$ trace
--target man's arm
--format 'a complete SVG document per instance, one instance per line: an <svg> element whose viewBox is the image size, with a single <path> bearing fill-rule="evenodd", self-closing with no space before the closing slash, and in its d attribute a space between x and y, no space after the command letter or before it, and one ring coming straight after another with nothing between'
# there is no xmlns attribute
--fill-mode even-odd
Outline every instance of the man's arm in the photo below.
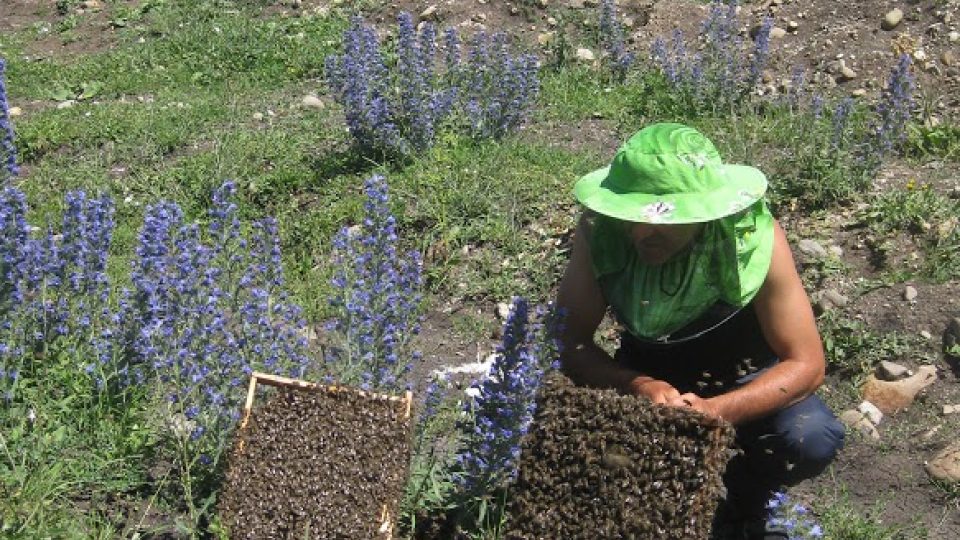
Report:
<svg viewBox="0 0 960 540"><path fill-rule="evenodd" d="M765 416L799 401L813 393L824 382L825 364L823 349L810 303L796 270L786 237L779 224L775 224L775 236L771 265L765 282L753 302L765 339L780 361L744 386L730 392L706 399L690 394L685 394L673 400L672 404L689 406L711 415L718 416L736 425Z"/></svg>
<svg viewBox="0 0 960 540"><path fill-rule="evenodd" d="M603 388L614 388L623 393L645 396L657 403L665 403L670 399L679 395L678 391L666 382L657 380L620 366L594 342L594 335L605 314L607 305L593 272L588 239L589 229L585 216L581 218L574 236L571 257L559 287L557 304L566 314L562 336L563 350L561 357L562 367L565 373L579 384Z"/></svg>

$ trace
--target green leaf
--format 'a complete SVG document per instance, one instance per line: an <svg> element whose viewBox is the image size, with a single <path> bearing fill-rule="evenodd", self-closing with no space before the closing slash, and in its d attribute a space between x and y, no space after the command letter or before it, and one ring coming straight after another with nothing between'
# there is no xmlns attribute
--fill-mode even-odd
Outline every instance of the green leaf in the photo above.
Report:
<svg viewBox="0 0 960 540"><path fill-rule="evenodd" d="M53 100L61 102L69 100L74 98L75 94L72 90L65 88L61 86L58 86L50 92L49 96Z"/></svg>
<svg viewBox="0 0 960 540"><path fill-rule="evenodd" d="M81 84L81 92L77 99L83 100L85 99L89 99L98 95L103 88L104 84L99 81L89 81Z"/></svg>

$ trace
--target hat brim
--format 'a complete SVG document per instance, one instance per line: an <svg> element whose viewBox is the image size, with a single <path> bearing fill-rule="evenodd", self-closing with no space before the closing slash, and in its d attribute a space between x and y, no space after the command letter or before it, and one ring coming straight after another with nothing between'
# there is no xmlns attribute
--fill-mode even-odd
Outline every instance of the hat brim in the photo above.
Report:
<svg viewBox="0 0 960 540"><path fill-rule="evenodd" d="M722 218L745 209L764 196L767 188L767 180L762 171L750 166L723 164L720 173L726 176L723 187L709 192L656 195L641 193L626 193L613 191L605 183L610 167L599 169L581 177L574 187L574 193L577 200L586 207L601 214L625 221L645 223L678 224L707 222Z"/></svg>

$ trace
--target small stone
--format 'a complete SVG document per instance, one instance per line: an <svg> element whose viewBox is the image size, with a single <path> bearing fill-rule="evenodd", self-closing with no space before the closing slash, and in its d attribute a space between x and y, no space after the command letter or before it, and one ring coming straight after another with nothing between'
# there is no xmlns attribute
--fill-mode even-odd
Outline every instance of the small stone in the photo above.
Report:
<svg viewBox="0 0 960 540"><path fill-rule="evenodd" d="M854 97L862 97L866 95L867 94L867 90L863 88L859 88L852 91L851 92L851 96Z"/></svg>
<svg viewBox="0 0 960 540"><path fill-rule="evenodd" d="M549 0L537 0L537 5L542 9L546 9L549 5Z"/></svg>
<svg viewBox="0 0 960 540"><path fill-rule="evenodd" d="M437 5L430 5L420 13L419 18L421 20L431 20L437 17L438 10Z"/></svg>
<svg viewBox="0 0 960 540"><path fill-rule="evenodd" d="M835 289L828 289L822 294L823 299L829 302L834 306L839 307L845 307L849 303L849 299L845 296Z"/></svg>
<svg viewBox="0 0 960 540"><path fill-rule="evenodd" d="M800 24L796 21L791 20L787 24L787 31L791 33L796 33L799 29Z"/></svg>
<svg viewBox="0 0 960 540"><path fill-rule="evenodd" d="M840 64L839 74L837 78L837 82L844 82L849 81L854 79L858 76L856 72L851 68L845 65L845 64L841 59Z"/></svg>
<svg viewBox="0 0 960 540"><path fill-rule="evenodd" d="M551 31L552 32L545 32L538 35L537 39L538 43L542 46L546 46L550 44L554 40L556 33Z"/></svg>
<svg viewBox="0 0 960 540"><path fill-rule="evenodd" d="M860 411L851 409L840 414L839 419L848 427L856 430L862 434L875 440L880 440L880 435L875 425Z"/></svg>
<svg viewBox="0 0 960 540"><path fill-rule="evenodd" d="M92 10L98 10L102 9L102 3L98 0L84 0L80 5L81 9Z"/></svg>
<svg viewBox="0 0 960 540"><path fill-rule="evenodd" d="M943 414L946 415L954 414L960 411L960 405L954 404L943 405Z"/></svg>
<svg viewBox="0 0 960 540"><path fill-rule="evenodd" d="M10 117L17 117L22 115L22 110L20 107L14 106L14 107L9 108L8 113Z"/></svg>
<svg viewBox="0 0 960 540"><path fill-rule="evenodd" d="M922 338L928 340L932 338L932 334L929 331L925 330L921 330L919 333Z"/></svg>
<svg viewBox="0 0 960 540"><path fill-rule="evenodd" d="M557 19L551 16L546 19L547 24L552 27L556 26L558 23Z"/></svg>
<svg viewBox="0 0 960 540"><path fill-rule="evenodd" d="M877 369L878 376L885 381L896 381L907 377L912 374L911 370L905 366L891 361L881 361Z"/></svg>
<svg viewBox="0 0 960 540"><path fill-rule="evenodd" d="M885 14L881 23L881 28L888 31L892 30L898 26L902 20L904 15L902 11L898 8L894 8Z"/></svg>
<svg viewBox="0 0 960 540"><path fill-rule="evenodd" d="M582 62L591 62L595 60L595 54L590 49L581 47L576 50L576 59Z"/></svg>
<svg viewBox="0 0 960 540"><path fill-rule="evenodd" d="M301 104L306 107L319 109L323 109L325 106L322 100L320 100L316 95L309 94L302 98Z"/></svg>
<svg viewBox="0 0 960 540"><path fill-rule="evenodd" d="M844 252L842 247L836 245L832 245L828 247L829 253L833 256L837 258L841 258Z"/></svg>
<svg viewBox="0 0 960 540"><path fill-rule="evenodd" d="M587 8L594 8L599 6L599 0L583 0L582 5Z"/></svg>
<svg viewBox="0 0 960 540"><path fill-rule="evenodd" d="M928 473L933 477L942 481L951 482L956 482L960 481L960 442L954 442L946 447L927 463L925 467Z"/></svg>
<svg viewBox="0 0 960 540"><path fill-rule="evenodd" d="M924 365L919 368L913 376L896 381L882 381L872 374L867 379L863 387L863 397L875 405L880 410L888 415L901 411L912 403L919 392L936 381L938 377L936 367L932 365Z"/></svg>
<svg viewBox="0 0 960 540"><path fill-rule="evenodd" d="M915 61L919 63L924 63L927 59L927 55L924 49L918 49L912 52L912 56Z"/></svg>
<svg viewBox="0 0 960 540"><path fill-rule="evenodd" d="M774 39L780 39L786 36L787 32L785 29L776 26L771 29L770 33L770 37Z"/></svg>
<svg viewBox="0 0 960 540"><path fill-rule="evenodd" d="M60 109L67 109L72 107L76 104L75 100L69 99L71 100L66 100L61 102L57 104L56 108L59 110Z"/></svg>
<svg viewBox="0 0 960 540"><path fill-rule="evenodd" d="M960 32L956 31L952 31L948 33L948 38L949 42L953 43L960 42Z"/></svg>
<svg viewBox="0 0 960 540"><path fill-rule="evenodd" d="M505 320L509 317L511 310L511 304L506 302L499 302L496 307L496 313L497 317L501 320Z"/></svg>
<svg viewBox="0 0 960 540"><path fill-rule="evenodd" d="M870 420L875 425L879 425L883 417L883 413L874 405L870 402L865 400L866 401L861 402L857 409L860 412Z"/></svg>
<svg viewBox="0 0 960 540"><path fill-rule="evenodd" d="M261 121L265 118L264 117L263 113L258 112L254 112L252 116L253 120L257 121Z"/></svg>
<svg viewBox="0 0 960 540"><path fill-rule="evenodd" d="M904 289L902 296L904 300L909 301L913 301L918 297L918 292L913 286L907 285Z"/></svg>
<svg viewBox="0 0 960 540"><path fill-rule="evenodd" d="M811 239L801 239L798 244L798 248L800 252L808 257L818 259L827 258L827 252L819 242Z"/></svg>
<svg viewBox="0 0 960 540"><path fill-rule="evenodd" d="M472 22L484 23L487 19L487 15L484 13L475 13L471 18Z"/></svg>
<svg viewBox="0 0 960 540"><path fill-rule="evenodd" d="M948 49L941 54L940 59L941 63L948 67L953 66L956 62L956 58L953 52Z"/></svg>

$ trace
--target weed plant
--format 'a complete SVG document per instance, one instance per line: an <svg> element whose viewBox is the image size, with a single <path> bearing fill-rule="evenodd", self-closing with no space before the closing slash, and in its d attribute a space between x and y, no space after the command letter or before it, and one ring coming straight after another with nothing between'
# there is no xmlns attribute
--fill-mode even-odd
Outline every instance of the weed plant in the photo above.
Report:
<svg viewBox="0 0 960 540"><path fill-rule="evenodd" d="M469 529L480 527L486 530L499 531L504 519L509 485L516 477L522 441L528 430L536 409L536 396L545 372L559 367L559 315L548 308L540 308L535 317L531 316L529 302L517 296L512 301L496 357L486 378L472 388L473 400L466 403L466 414L462 426L465 435L453 474L459 490L457 495L464 510L461 519Z"/></svg>
<svg viewBox="0 0 960 540"><path fill-rule="evenodd" d="M462 59L460 39L454 28L444 32L444 66L441 71L437 61L438 49L436 30L427 22L417 34L410 13L402 12L398 17L397 45L393 52L381 44L374 29L357 15L343 36L343 54L327 56L325 79L337 102L344 107L348 129L358 151L373 158L388 159L405 158L430 148L447 117L455 113L465 116L465 121L451 123L463 127L473 138L501 138L519 127L526 118L539 89L538 61L534 55L511 55L507 35L500 33L489 36L483 32L476 33L470 42L466 58Z"/></svg>
<svg viewBox="0 0 960 540"><path fill-rule="evenodd" d="M599 41L602 51L601 60L604 72L611 82L623 83L628 73L635 60L635 53L627 52L623 39L623 27L618 18L614 0L603 0L600 5L599 34Z"/></svg>
<svg viewBox="0 0 960 540"><path fill-rule="evenodd" d="M329 352L327 360L334 378L342 382L380 391L395 391L411 384L407 376L420 353L411 348L412 339L419 333L422 290L422 264L419 252L398 253L397 219L390 213L387 182L383 176L375 175L365 182L366 199L362 222L354 227L343 227L333 240L335 251L333 262L336 270L331 284L334 292L331 302L337 315L327 328L338 333L342 346Z"/></svg>

